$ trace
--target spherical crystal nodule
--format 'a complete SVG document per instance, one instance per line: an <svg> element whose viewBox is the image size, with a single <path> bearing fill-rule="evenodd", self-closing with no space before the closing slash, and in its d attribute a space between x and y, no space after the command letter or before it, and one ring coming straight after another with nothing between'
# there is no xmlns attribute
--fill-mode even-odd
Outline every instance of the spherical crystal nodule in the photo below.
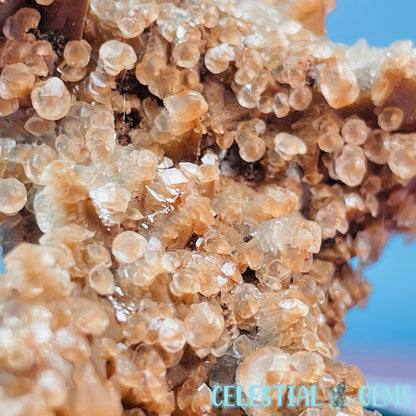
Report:
<svg viewBox="0 0 416 416"><path fill-rule="evenodd" d="M0 212L7 214L12 214L17 212L23 208L26 202L27 196L27 192L25 187L23 183L18 180L14 178L8 178L4 179L0 179Z"/></svg>
<svg viewBox="0 0 416 416"><path fill-rule="evenodd" d="M101 45L99 52L99 57L105 71L107 73L115 76L119 74L122 70L126 69L128 70L133 68L137 60L136 54L133 48L129 44L115 40L110 40Z"/></svg>
<svg viewBox="0 0 416 416"><path fill-rule="evenodd" d="M71 96L63 81L56 77L52 77L34 88L31 94L32 105L39 116L47 120L58 120L63 118L69 112L71 104Z"/></svg>

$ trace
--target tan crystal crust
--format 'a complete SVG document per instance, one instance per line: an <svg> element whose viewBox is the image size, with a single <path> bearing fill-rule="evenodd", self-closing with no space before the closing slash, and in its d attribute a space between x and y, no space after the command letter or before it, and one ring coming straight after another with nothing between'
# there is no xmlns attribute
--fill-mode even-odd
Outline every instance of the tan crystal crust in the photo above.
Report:
<svg viewBox="0 0 416 416"><path fill-rule="evenodd" d="M347 262L357 255L365 265L377 259L391 229L416 233L416 122L416 52L404 41L386 51L374 50L363 44L348 49L331 43L323 35L324 14L333 7L332 0L244 1L233 0L135 1L90 0L83 40L64 32L42 33L47 23L35 6L21 7L4 19L0 50L0 211L6 272L0 279L0 409L14 416L44 416L243 415L243 409L215 409L211 404L211 389L217 385L239 383L245 393L251 384L317 384L322 408L245 408L247 415L337 415L328 406L328 388L343 381L352 393L366 382L357 368L337 361L336 340L343 334L346 310L365 303L371 287ZM40 10L68 10L67 0L37 0ZM341 414L361 416L368 413L356 402L350 402ZM9 2L0 5L0 14L12 10Z"/></svg>

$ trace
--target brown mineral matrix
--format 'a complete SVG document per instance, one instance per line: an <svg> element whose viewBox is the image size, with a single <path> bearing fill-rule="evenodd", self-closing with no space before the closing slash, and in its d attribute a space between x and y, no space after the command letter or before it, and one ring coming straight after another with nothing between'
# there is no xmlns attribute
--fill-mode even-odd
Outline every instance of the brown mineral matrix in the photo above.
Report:
<svg viewBox="0 0 416 416"><path fill-rule="evenodd" d="M58 32L62 34L66 40L82 39L84 26L88 5L88 0L2 0L0 3L0 23L2 26L7 19L20 9L24 7L32 7L38 9L43 17L39 27L43 34L50 35Z"/></svg>
<svg viewBox="0 0 416 416"><path fill-rule="evenodd" d="M328 403L328 389L344 381L348 392L356 392L366 382L357 368L337 361L337 341L343 333L346 311L356 305L363 306L371 288L359 271L352 269L347 261L357 255L364 266L377 259L392 230L416 234L416 53L408 42L398 42L385 51L367 47L364 41L350 48L332 44L324 35L324 17L334 6L332 0L89 0L58 0L16 1L0 1L0 220L6 273L0 276L0 414L10 416L186 416L223 415L340 416ZM316 385L320 408L288 407L286 396L280 409L275 399L271 407L216 408L210 398L216 385L240 384L244 401L252 385ZM368 416L357 400L349 400L342 416Z"/></svg>

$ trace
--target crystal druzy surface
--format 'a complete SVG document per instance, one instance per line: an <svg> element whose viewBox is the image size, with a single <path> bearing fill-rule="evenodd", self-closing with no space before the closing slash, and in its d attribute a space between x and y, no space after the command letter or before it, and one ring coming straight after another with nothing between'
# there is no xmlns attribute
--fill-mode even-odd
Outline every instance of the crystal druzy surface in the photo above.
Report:
<svg viewBox="0 0 416 416"><path fill-rule="evenodd" d="M43 416L244 415L360 416L368 414L357 401L349 401L341 413L328 407L328 390L342 382L351 395L365 383L359 369L337 361L337 339L343 334L346 310L365 303L371 287L347 261L357 255L364 265L376 260L391 230L416 233L416 53L406 41L385 50L369 49L364 42L351 48L333 44L324 37L324 16L334 5L331 0L196 0L170 1L94 0L78 2L64 0L10 1L0 1L0 174L0 216L6 272L0 278L0 414L11 416ZM251 384L316 385L321 408L284 407L217 409L211 405L211 391L217 384L240 384L245 395Z"/></svg>

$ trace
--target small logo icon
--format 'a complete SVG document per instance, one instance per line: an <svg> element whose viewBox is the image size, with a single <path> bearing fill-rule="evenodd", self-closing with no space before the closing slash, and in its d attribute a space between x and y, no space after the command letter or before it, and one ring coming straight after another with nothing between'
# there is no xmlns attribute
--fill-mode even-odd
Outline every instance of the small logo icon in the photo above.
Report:
<svg viewBox="0 0 416 416"><path fill-rule="evenodd" d="M346 387L344 382L340 382L337 386L329 388L328 391L328 399L329 407L334 410L339 410L345 408L347 404L345 398Z"/></svg>

